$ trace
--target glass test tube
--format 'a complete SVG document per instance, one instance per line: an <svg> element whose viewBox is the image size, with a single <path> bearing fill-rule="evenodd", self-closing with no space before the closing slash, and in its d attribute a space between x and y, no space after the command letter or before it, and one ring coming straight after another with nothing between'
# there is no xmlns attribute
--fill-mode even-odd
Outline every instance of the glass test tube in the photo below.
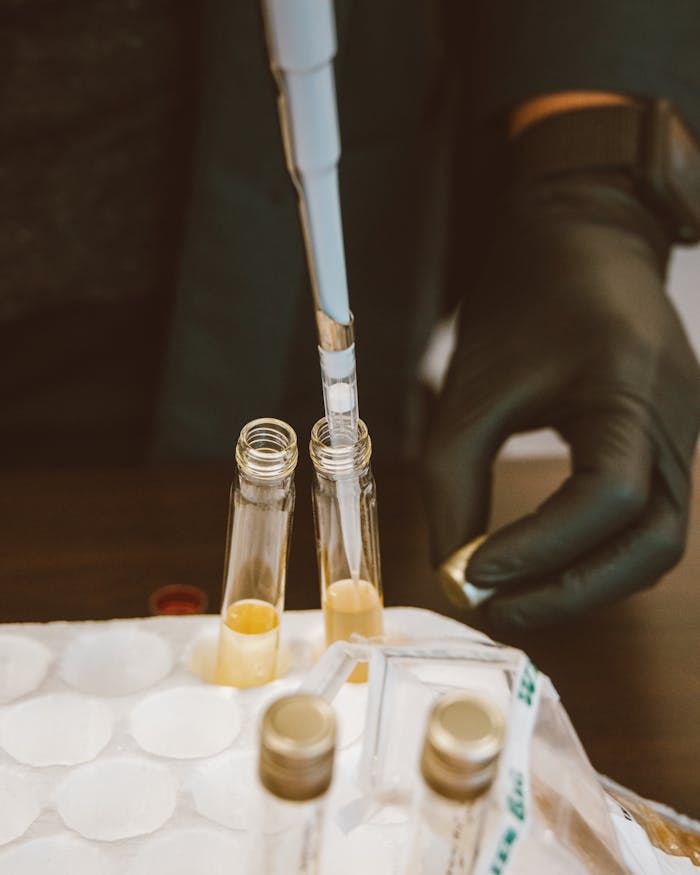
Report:
<svg viewBox="0 0 700 875"><path fill-rule="evenodd" d="M443 696L433 708L428 721L420 765L423 780L414 811L413 835L414 840L406 871L408 875L470 875L475 862L484 823L486 795L494 779L503 742L504 728L500 711L486 700L459 692Z"/></svg>
<svg viewBox="0 0 700 875"><path fill-rule="evenodd" d="M296 432L287 424L275 419L258 419L249 423L242 429L236 448L236 469L230 495L229 518L217 667L217 683L240 687L252 687L271 681L275 676L279 642L279 629L284 600L286 571L294 503L293 475L297 460Z"/></svg>
<svg viewBox="0 0 700 875"><path fill-rule="evenodd" d="M312 875L319 873L326 811L325 799L332 780L336 732L336 722L332 707L321 697L305 694L283 696L269 706L262 720L258 774L262 787L262 808L256 855L256 870L265 875L287 875L293 873Z"/></svg>
<svg viewBox="0 0 700 875"><path fill-rule="evenodd" d="M383 608L377 516L376 488L370 465L371 443L365 424L359 419L357 442L344 446L332 446L326 418L316 423L311 432L310 451L315 471L313 501L318 565L327 645L339 640L349 640L353 634L374 638L383 634ZM357 665L349 679L352 683L367 681L367 664ZM355 528L342 525L343 518L359 515L359 525ZM359 557L357 571L350 568L349 557ZM359 539L356 545L346 543L349 536Z"/></svg>

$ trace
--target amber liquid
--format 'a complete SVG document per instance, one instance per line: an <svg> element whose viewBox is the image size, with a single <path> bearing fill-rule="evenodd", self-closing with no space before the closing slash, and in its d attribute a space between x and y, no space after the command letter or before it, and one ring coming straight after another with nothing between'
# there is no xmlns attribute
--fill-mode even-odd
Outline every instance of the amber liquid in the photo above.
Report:
<svg viewBox="0 0 700 875"><path fill-rule="evenodd" d="M235 602L229 606L221 622L217 664L216 683L243 688L259 686L274 679L279 645L279 615L272 604L256 599L246 599Z"/></svg>
<svg viewBox="0 0 700 875"><path fill-rule="evenodd" d="M348 640L354 634L369 638L381 636L383 632L382 600L376 588L369 581L345 579L334 582L326 590L323 606L326 632L326 643L330 644L338 640ZM368 663L359 663L347 680L354 683L362 683L368 680Z"/></svg>

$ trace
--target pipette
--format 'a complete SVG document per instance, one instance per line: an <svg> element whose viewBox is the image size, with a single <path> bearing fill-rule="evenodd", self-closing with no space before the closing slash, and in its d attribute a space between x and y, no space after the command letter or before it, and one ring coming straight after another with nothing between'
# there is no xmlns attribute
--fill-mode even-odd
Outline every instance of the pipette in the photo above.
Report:
<svg viewBox="0 0 700 875"><path fill-rule="evenodd" d="M314 299L325 411L332 445L345 446L357 441L358 404L353 322L349 304L338 181L340 144L332 63L336 52L335 25L332 0L262 0L271 66L279 90L278 105L287 167L296 188ZM352 579L359 579L362 550L359 504L359 484L355 476L338 483L339 512L347 560Z"/></svg>

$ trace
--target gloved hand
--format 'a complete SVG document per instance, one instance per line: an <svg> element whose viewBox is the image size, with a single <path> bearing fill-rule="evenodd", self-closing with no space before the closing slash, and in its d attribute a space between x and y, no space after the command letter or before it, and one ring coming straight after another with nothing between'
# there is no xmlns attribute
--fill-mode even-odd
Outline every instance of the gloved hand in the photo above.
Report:
<svg viewBox="0 0 700 875"><path fill-rule="evenodd" d="M550 178L513 191L501 214L482 271L467 291L461 309L458 343L426 447L424 479L434 561L436 565L487 528L492 463L503 441L514 432L551 426L570 444L572 471L566 482L533 513L491 534L470 558L465 576L472 584L498 591L486 609L495 624L534 627L562 619L651 585L680 559L684 549L688 516L691 462L700 419L700 370L675 310L663 290L670 243L660 219L639 199L627 177L606 172Z"/></svg>

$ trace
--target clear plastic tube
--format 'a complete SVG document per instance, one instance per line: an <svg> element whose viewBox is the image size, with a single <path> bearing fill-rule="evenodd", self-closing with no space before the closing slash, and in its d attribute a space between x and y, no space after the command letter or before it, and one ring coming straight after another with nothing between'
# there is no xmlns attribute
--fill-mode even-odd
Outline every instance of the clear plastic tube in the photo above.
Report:
<svg viewBox="0 0 700 875"><path fill-rule="evenodd" d="M327 351L319 346L324 401L329 443L334 447L353 447L358 439L358 424L359 420L354 348L354 343L345 349L337 351ZM351 579L356 582L359 578L362 546L360 496L360 485L357 473L347 472L337 483L338 504L341 533Z"/></svg>
<svg viewBox="0 0 700 875"><path fill-rule="evenodd" d="M375 483L370 469L371 443L365 424L358 420L358 438L354 444L340 447L333 445L327 419L322 419L313 427L310 448L315 474L313 494L318 563L327 645L339 640L350 640L354 634L367 638L377 638L383 634L383 610ZM367 679L367 665L360 663L350 676L349 681L362 682ZM355 540L351 550L347 549L348 530ZM348 525L348 519L351 515L354 520Z"/></svg>
<svg viewBox="0 0 700 875"><path fill-rule="evenodd" d="M311 801L299 802L281 799L263 790L261 814L264 834L258 848L259 868L261 875L319 875L320 863L326 817L326 796Z"/></svg>
<svg viewBox="0 0 700 875"><path fill-rule="evenodd" d="M355 347L353 343L345 349L334 351L328 351L319 347L324 402L331 443L336 446L351 446L357 441L359 416L355 360Z"/></svg>
<svg viewBox="0 0 700 875"><path fill-rule="evenodd" d="M262 720L258 772L261 784L261 816L254 853L258 871L267 875L287 875L292 872L301 875L319 875L326 814L326 796L332 780L335 749L336 723L332 707L319 696L298 693L279 698L269 706Z"/></svg>
<svg viewBox="0 0 700 875"><path fill-rule="evenodd" d="M271 681L275 676L279 642L279 628L283 609L287 561L294 504L293 475L297 459L297 445L294 430L281 420L259 419L247 424L241 432L236 450L236 472L230 496L228 533L217 666L217 683L240 687L252 687Z"/></svg>
<svg viewBox="0 0 700 875"><path fill-rule="evenodd" d="M405 875L470 875L473 871L485 820L487 792L493 782L503 742L504 727L501 713L490 702L460 691L442 697L433 708L428 719L420 765L422 784L414 814L413 831L414 839Z"/></svg>
<svg viewBox="0 0 700 875"><path fill-rule="evenodd" d="M405 875L467 875L471 872L478 848L478 840L481 832L485 809L483 797L463 804L443 797L424 785L421 789L414 816L414 842Z"/></svg>

